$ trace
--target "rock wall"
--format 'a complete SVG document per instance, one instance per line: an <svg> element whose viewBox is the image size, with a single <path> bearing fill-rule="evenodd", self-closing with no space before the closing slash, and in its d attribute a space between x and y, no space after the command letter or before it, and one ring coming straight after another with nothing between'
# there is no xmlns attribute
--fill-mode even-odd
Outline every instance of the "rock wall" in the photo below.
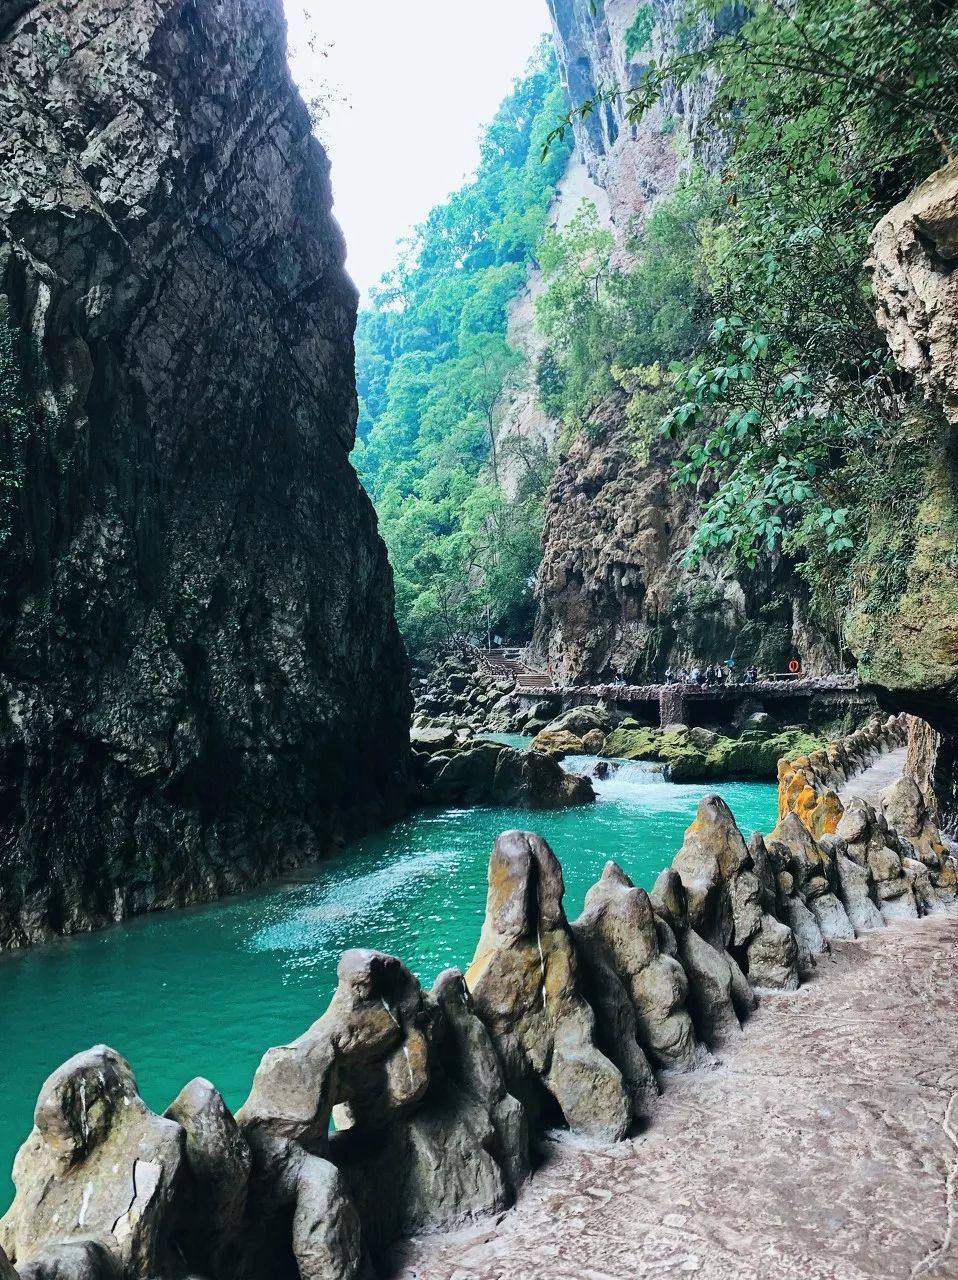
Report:
<svg viewBox="0 0 958 1280"><path fill-rule="evenodd" d="M591 683L618 670L637 683L660 678L668 665L687 666L735 657L742 666L754 660L763 670L781 671L796 654L810 673L836 669L834 649L809 619L805 597L787 562L779 560L752 574L724 574L705 567L694 575L682 567L698 508L693 494L671 487L671 455L657 445L648 464L637 460L619 410L614 404L603 411L597 431L580 436L558 467L549 492L538 585L539 609L531 648L540 666L549 665L571 683Z"/></svg>
<svg viewBox="0 0 958 1280"><path fill-rule="evenodd" d="M680 565L695 523L696 497L671 488L671 451L657 444L648 462L637 459L622 403L604 405L559 463L548 497L538 593L539 606L532 647L536 661L573 682L589 682L620 669L636 680L660 675L669 664L722 661L730 655L777 671L796 653L811 672L835 668L833 644L809 620L804 594L786 563L769 564L759 574L687 573ZM574 125L578 156L606 196L620 257L654 201L672 192L690 153L708 164L719 164L724 142L703 124L715 87L706 76L696 84L666 95L637 126L627 124L623 100L616 98ZM636 86L650 61L675 48L683 0L656 0L648 6L633 0L550 0L560 71L570 108L582 103L601 88ZM643 48L627 53L627 32L643 15L648 36ZM736 22L734 9L716 21Z"/></svg>
<svg viewBox="0 0 958 1280"><path fill-rule="evenodd" d="M922 717L949 740L958 733L958 448L953 427L958 423L958 378L955 373L958 336L958 168L953 162L934 174L881 220L873 233L870 265L878 319L897 364L922 387L929 404L927 429L908 463L922 472L921 497L913 516L905 523L896 511L870 530L872 555L861 576L860 593L863 602L849 629L864 678L878 687L884 705ZM954 807L954 769L939 791L945 804ZM897 570L889 588L881 580L882 557ZM954 745L948 749L953 766Z"/></svg>
<svg viewBox="0 0 958 1280"><path fill-rule="evenodd" d="M357 295L343 268L344 246L331 212L330 168L288 74L281 0L19 0L0 7L0 948L238 889L320 855L329 844L398 812L405 800L409 703L406 663L392 615L392 583L374 516L349 463L356 414L352 343Z"/></svg>
<svg viewBox="0 0 958 1280"><path fill-rule="evenodd" d="M720 797L705 797L677 855L648 895L610 861L573 922L565 916L562 869L542 837L517 830L499 836L490 859L486 916L471 966L443 973L428 993L398 959L367 950L344 953L331 1006L303 1036L265 1053L246 1102L234 1119L209 1081L190 1081L161 1117L142 1103L130 1065L103 1045L68 1060L43 1085L30 1134L14 1162L15 1202L0 1224L0 1274L7 1280L170 1280L193 1274L216 1280L356 1280L395 1236L458 1225L509 1206L529 1174L533 1139L545 1127L564 1125L576 1134L610 1144L655 1121L660 1074L706 1067L741 1031L762 989L795 990L833 943L955 900L955 867L912 781L904 779L883 794L881 813L859 801L834 805L832 834L824 835L793 800L785 768L780 819L773 833L744 840ZM835 761L797 761L791 770L817 786L815 770L853 770L902 730L896 721L837 745Z"/></svg>

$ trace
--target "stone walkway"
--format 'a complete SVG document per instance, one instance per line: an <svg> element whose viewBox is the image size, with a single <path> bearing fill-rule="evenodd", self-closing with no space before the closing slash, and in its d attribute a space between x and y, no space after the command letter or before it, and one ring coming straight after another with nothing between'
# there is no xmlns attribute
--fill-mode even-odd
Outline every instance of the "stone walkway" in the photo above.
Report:
<svg viewBox="0 0 958 1280"><path fill-rule="evenodd" d="M745 1031L714 1069L669 1079L648 1132L616 1147L582 1147L565 1140L549 1143L543 1165L522 1193L518 1208L468 1231L409 1242L392 1255L381 1275L396 1280L628 1280L696 1276L711 1280L953 1280L958 1276L958 1118L958 912L951 911L873 932L856 943L837 945L812 982L793 995L767 994Z"/></svg>
<svg viewBox="0 0 958 1280"><path fill-rule="evenodd" d="M880 795L883 790L897 781L904 774L907 752L907 747L901 747L879 757L871 766L839 788L839 797L844 803L853 798L862 798L874 807L881 808Z"/></svg>

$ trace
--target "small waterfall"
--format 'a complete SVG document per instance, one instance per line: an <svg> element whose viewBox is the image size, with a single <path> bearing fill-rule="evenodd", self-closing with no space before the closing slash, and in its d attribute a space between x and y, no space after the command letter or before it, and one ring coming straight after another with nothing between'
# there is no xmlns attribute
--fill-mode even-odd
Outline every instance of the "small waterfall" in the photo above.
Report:
<svg viewBox="0 0 958 1280"><path fill-rule="evenodd" d="M628 761L626 762L613 762L615 770L610 770L610 776L616 782L621 784L644 785L663 781L664 773L664 766L656 762L644 761Z"/></svg>
<svg viewBox="0 0 958 1280"><path fill-rule="evenodd" d="M601 787L613 783L619 786L644 786L664 781L664 765L649 761L637 761L611 760L593 756L567 756L561 762L561 767L568 772L589 777Z"/></svg>

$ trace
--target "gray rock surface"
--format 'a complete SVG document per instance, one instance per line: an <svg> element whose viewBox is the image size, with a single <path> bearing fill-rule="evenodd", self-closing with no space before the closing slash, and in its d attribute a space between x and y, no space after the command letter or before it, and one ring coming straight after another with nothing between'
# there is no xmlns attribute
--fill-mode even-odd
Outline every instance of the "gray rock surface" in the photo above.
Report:
<svg viewBox="0 0 958 1280"><path fill-rule="evenodd" d="M38 941L145 911L230 893L321 855L332 841L398 814L406 796L409 678L393 615L391 578L372 509L349 463L356 415L352 337L357 295L344 270L344 243L331 214L330 168L288 74L281 0L51 0L29 5L0 6L0 385L10 386L0 536L0 811L0 948Z"/></svg>
<svg viewBox="0 0 958 1280"><path fill-rule="evenodd" d="M172 1267L173 1231L184 1208L185 1136L178 1124L153 1114L141 1100L129 1065L111 1049L101 1045L68 1061L47 1079L36 1105L34 1129L18 1153L13 1172L16 1194L13 1205L0 1222L0 1244L16 1267L39 1259L45 1249L71 1238L91 1237L109 1248L123 1266L138 1276L165 1275Z"/></svg>
<svg viewBox="0 0 958 1280"><path fill-rule="evenodd" d="M465 976L478 1013L489 1031L504 1066L509 1090L527 1105L534 1123L557 1111L574 1132L608 1140L618 1139L626 1132L633 1113L632 1101L619 1070L597 1047L594 1011L586 1001L572 934L563 908L564 884L560 866L546 842L535 834L513 831L498 837L490 861L486 914L475 957Z"/></svg>

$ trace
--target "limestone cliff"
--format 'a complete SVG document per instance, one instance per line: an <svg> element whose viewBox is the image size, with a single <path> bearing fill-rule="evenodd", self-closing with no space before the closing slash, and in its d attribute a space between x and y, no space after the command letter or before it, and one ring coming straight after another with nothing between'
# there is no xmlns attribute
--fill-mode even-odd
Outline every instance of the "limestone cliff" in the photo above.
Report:
<svg viewBox="0 0 958 1280"><path fill-rule="evenodd" d="M549 494L538 587L539 607L533 646L538 659L575 680L600 676L619 668L638 678L659 674L668 664L723 660L730 656L780 669L796 653L812 672L834 664L833 645L808 620L804 594L786 563L772 562L753 575L685 572L681 562L694 526L697 498L670 486L672 456L668 448L656 447L648 461L637 458L622 403L605 405L560 462ZM622 102L614 99L575 124L577 152L608 199L610 219L621 255L654 201L674 190L686 157L694 151L706 164L718 163L723 142L702 126L714 88L707 78L657 104L637 127L627 123ZM681 0L660 0L644 5L634 0L610 0L595 7L587 0L550 0L560 67L570 107L582 102L602 88L635 86L652 58L674 48L684 7Z"/></svg>
<svg viewBox="0 0 958 1280"><path fill-rule="evenodd" d="M692 574L681 566L694 524L696 500L693 494L672 488L669 449L655 448L648 463L637 459L619 407L612 403L597 417L593 432L580 436L556 471L549 494L538 587L539 607L533 646L542 659L575 681L620 670L635 680L660 676L667 665L737 658L740 663L755 661L767 670L782 670L791 656L798 653L809 672L833 667L835 660L827 639L808 621L802 591L796 588L789 563L780 559L771 560L758 572L734 576L706 568Z"/></svg>
<svg viewBox="0 0 958 1280"><path fill-rule="evenodd" d="M871 530L869 554L861 578L861 601L852 625L863 675L878 687L887 706L909 710L930 722L911 735L908 770L937 804L942 822L953 830L958 826L958 497L958 458L954 429L958 419L958 271L958 168L953 162L938 171L884 217L873 232L871 267L878 319L899 368L914 378L931 405L929 426L908 464L922 475L920 499L907 519L892 511Z"/></svg>
<svg viewBox="0 0 958 1280"><path fill-rule="evenodd" d="M392 615L392 583L374 515L349 463L355 419L352 334L357 303L331 207L330 168L288 74L281 0L10 0L0 5L0 744L0 946L17 945L241 888L320 855L330 843L399 811L406 789L408 702L406 664Z"/></svg>

